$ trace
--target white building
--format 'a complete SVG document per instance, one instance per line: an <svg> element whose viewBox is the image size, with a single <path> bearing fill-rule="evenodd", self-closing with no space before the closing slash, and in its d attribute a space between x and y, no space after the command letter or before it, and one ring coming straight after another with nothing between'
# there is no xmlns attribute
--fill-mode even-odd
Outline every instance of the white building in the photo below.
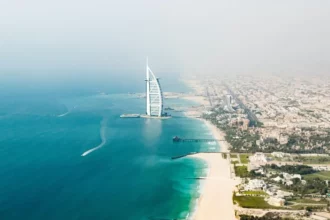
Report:
<svg viewBox="0 0 330 220"><path fill-rule="evenodd" d="M272 179L276 182L278 182L282 181L282 183L289 186L293 184L293 183L292 179L299 178L297 179L301 180L301 175L299 174L293 174L283 173L283 179L279 176L278 176L275 178Z"/></svg>
<svg viewBox="0 0 330 220"><path fill-rule="evenodd" d="M265 153L258 152L257 151L254 155L249 157L250 161L257 163L267 163L267 157L263 154Z"/></svg>
<svg viewBox="0 0 330 220"><path fill-rule="evenodd" d="M253 180L249 180L248 184L246 184L244 188L246 191L255 190L262 190L266 185L264 181L259 179L251 179Z"/></svg>
<svg viewBox="0 0 330 220"><path fill-rule="evenodd" d="M280 176L275 177L277 178L273 178L273 179L275 182L279 182L283 180L282 179Z"/></svg>
<svg viewBox="0 0 330 220"><path fill-rule="evenodd" d="M264 154L260 152L256 152L255 154L249 157L249 161L248 168L249 172L251 170L259 169L262 165L263 166L267 164L267 158Z"/></svg>
<svg viewBox="0 0 330 220"><path fill-rule="evenodd" d="M281 152L273 152L270 154L274 157L282 158L286 156L288 154Z"/></svg>
<svg viewBox="0 0 330 220"><path fill-rule="evenodd" d="M159 79L155 77L154 73L151 70L148 65L148 61L147 59L146 72L146 114L149 116L155 116L159 117L163 116L164 112L163 111L163 96L161 88L159 81Z"/></svg>
<svg viewBox="0 0 330 220"><path fill-rule="evenodd" d="M290 196L293 196L293 194L294 193L285 191L279 190L277 190L276 193L276 197L278 198L282 198Z"/></svg>
<svg viewBox="0 0 330 220"><path fill-rule="evenodd" d="M285 180L290 180L296 178L297 178L301 180L301 175L299 174L293 174L283 173L283 176Z"/></svg>
<svg viewBox="0 0 330 220"><path fill-rule="evenodd" d="M330 170L330 166L328 165L310 165L314 170L321 171L329 171Z"/></svg>

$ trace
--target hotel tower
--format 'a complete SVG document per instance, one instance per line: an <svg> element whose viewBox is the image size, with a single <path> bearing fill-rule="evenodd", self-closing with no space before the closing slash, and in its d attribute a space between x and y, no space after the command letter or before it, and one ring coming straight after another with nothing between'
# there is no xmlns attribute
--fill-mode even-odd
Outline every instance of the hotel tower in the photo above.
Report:
<svg viewBox="0 0 330 220"><path fill-rule="evenodd" d="M146 71L146 113L148 116L161 117L163 116L163 96L158 77L157 79L154 74L148 65L148 60L147 58Z"/></svg>

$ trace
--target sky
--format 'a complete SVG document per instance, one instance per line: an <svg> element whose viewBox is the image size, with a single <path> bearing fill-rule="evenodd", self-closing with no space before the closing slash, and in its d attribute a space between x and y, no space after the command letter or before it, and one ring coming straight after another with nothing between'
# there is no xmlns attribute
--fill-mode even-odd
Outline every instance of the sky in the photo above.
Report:
<svg viewBox="0 0 330 220"><path fill-rule="evenodd" d="M330 74L330 0L219 0L215 1L173 0L92 0L28 0L0 0L0 78L15 75L22 77L57 78L83 76L120 75L135 76L144 73L146 55L149 57L150 65L156 74L171 76L186 75L216 75L247 74Z"/></svg>

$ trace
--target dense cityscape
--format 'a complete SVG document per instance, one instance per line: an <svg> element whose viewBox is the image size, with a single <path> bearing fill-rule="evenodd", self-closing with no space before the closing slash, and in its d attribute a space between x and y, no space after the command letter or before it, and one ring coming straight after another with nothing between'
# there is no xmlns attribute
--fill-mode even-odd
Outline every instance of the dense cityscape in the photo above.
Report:
<svg viewBox="0 0 330 220"><path fill-rule="evenodd" d="M228 152L222 157L228 157L234 179L238 179L240 183L236 187L233 193L233 202L235 206L235 215L243 219L329 219L330 196L328 183L330 179L330 110L330 96L328 92L330 88L330 77L291 77L269 76L255 77L240 76L229 78L211 78L205 79L199 83L190 83L198 92L198 96L204 97L208 104L195 108L205 108L201 117L209 121L225 133L225 138L229 145Z"/></svg>

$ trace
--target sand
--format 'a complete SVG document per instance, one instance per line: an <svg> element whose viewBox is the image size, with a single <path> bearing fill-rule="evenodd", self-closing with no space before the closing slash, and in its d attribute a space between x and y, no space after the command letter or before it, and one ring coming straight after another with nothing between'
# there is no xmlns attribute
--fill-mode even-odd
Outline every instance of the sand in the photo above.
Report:
<svg viewBox="0 0 330 220"><path fill-rule="evenodd" d="M229 165L227 159L223 159L221 154L213 153L198 153L200 154L191 155L190 157L200 158L207 161L209 169L209 174L206 179L200 181L205 181L203 185L202 194L198 202L196 211L194 214L192 219L199 220L232 220L236 219L235 217L234 206L232 200L232 193L236 184L236 182L230 178L230 170Z"/></svg>
<svg viewBox="0 0 330 220"><path fill-rule="evenodd" d="M228 156L225 160L220 153L198 153L200 154L191 155L190 157L202 159L208 163L209 173L206 179L200 181L204 181L202 191L202 195L198 202L196 211L194 214L192 219L197 220L232 220L236 219L235 217L234 206L232 200L232 194L235 187L239 182L236 180L231 179L230 170L230 160ZM202 119L212 132L214 137L217 139L224 140L224 133L211 123L208 121ZM221 147L221 152L228 152L228 144L225 140L218 143Z"/></svg>
<svg viewBox="0 0 330 220"><path fill-rule="evenodd" d="M230 162L229 155L226 160L223 158L221 153L199 153L188 157L203 159L201 160L207 161L209 172L208 176L203 180L204 182L202 190L202 194L199 200L194 214L191 219L198 220L232 220L236 219L235 217L234 206L232 200L232 194L234 190L236 185L240 183L235 180L231 179L230 170ZM224 132L223 132L210 122L206 120L198 118L200 120L207 125L207 126L212 133L215 139L224 140ZM229 144L225 141L219 141L220 149L221 152L229 152L228 148ZM197 113L186 112L187 117Z"/></svg>
<svg viewBox="0 0 330 220"><path fill-rule="evenodd" d="M232 220L236 219L232 197L235 186L240 183L237 180L231 179L230 162L230 158L224 159L221 153L199 153L188 157L203 159L203 160L207 162L209 170L208 176L203 180L204 182L202 190L202 194L198 201L196 211L192 217L195 220ZM210 122L203 119L198 119L205 123L212 132L215 139L224 140L225 133L223 132ZM200 96L191 95L190 97L185 97L185 99L192 100L202 105L207 106L208 104L207 99ZM229 152L229 144L225 141L219 141L221 152ZM186 116L190 117L203 114L202 113L199 108L198 110L192 110L185 112ZM198 84L196 81L192 82L190 81L198 94L203 92L201 86L195 86Z"/></svg>

